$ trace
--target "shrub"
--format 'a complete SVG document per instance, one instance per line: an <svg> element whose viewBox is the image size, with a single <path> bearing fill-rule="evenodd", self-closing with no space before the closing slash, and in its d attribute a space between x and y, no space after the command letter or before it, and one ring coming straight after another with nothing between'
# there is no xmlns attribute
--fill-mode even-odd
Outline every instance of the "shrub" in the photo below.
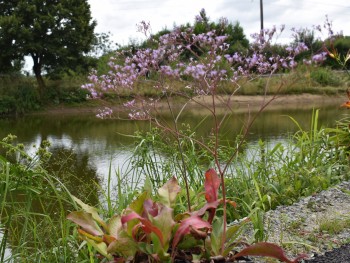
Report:
<svg viewBox="0 0 350 263"><path fill-rule="evenodd" d="M321 85L322 86L334 86L336 87L341 85L341 79L331 70L327 68L319 67L320 68L313 69L310 74L312 80Z"/></svg>

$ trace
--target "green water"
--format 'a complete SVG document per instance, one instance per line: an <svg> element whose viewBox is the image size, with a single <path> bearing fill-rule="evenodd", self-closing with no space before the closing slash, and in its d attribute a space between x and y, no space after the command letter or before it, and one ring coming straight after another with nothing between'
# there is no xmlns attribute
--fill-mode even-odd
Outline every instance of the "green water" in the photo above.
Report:
<svg viewBox="0 0 350 263"><path fill-rule="evenodd" d="M150 123L146 121L116 120L101 120L91 114L69 115L51 115L35 115L20 117L10 117L0 119L0 137L2 138L10 133L18 136L18 141L25 144L29 152L34 151L32 145L38 145L44 140L49 140L52 146L50 150L57 156L73 156L73 164L69 164L79 177L87 176L91 178L95 177L102 181L107 176L110 162L114 168L121 168L132 153L135 145L132 135L137 131L146 131L150 129ZM252 143L260 138L271 141L280 140L297 130L297 126L286 116L290 116L297 120L304 129L309 129L313 109L303 110L295 109L293 110L283 110L265 111L258 117L249 131L249 139ZM241 113L232 115L225 121L222 127L222 133L225 140L234 140L248 120L255 114ZM213 121L200 115L191 113L183 113L181 120L196 129L197 136L204 136L210 134ZM320 109L319 124L327 127L334 126L336 120L340 119L348 111L335 107ZM165 122L172 123L171 119L167 116L160 116Z"/></svg>

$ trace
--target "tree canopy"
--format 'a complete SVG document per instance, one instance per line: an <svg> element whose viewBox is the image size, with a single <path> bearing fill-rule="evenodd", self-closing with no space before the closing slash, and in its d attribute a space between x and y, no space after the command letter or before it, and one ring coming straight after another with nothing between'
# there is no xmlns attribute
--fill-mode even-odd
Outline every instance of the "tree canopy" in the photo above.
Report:
<svg viewBox="0 0 350 263"><path fill-rule="evenodd" d="M21 59L25 56L30 56L33 61L33 70L39 84L40 92L46 87L42 77L43 69L47 73L52 73L56 71L63 71L69 69L75 70L83 67L87 67L89 63L89 59L85 56L91 49L95 39L94 31L96 24L92 19L90 8L87 0L0 0L0 48L3 52L0 56L0 70L6 70L11 69L14 60Z"/></svg>

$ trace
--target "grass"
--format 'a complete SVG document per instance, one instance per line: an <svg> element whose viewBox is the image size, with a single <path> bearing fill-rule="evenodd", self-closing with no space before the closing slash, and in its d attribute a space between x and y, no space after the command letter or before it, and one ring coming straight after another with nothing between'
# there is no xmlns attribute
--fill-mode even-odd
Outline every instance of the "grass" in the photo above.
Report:
<svg viewBox="0 0 350 263"><path fill-rule="evenodd" d="M320 67L316 68L303 66L299 66L296 70L289 73L277 74L272 76L260 77L249 79L242 78L235 84L223 81L221 86L218 91L218 95L237 94L235 95L294 94L300 94L304 93L317 94L335 95L340 93L344 94L350 84L350 82L346 73L333 71L326 68ZM0 114L19 113L24 113L29 111L38 110L44 105L53 105L82 106L91 105L91 102L86 100L87 92L79 88L88 81L87 76L76 76L72 77L66 76L59 80L46 79L47 91L43 100L39 99L37 91L37 85L34 77L26 77L19 75L7 76L0 76ZM145 97L162 97L161 91L153 88L155 76L151 76L150 79L140 79L136 85L137 95ZM105 103L114 103L121 104L135 95L130 90L124 88L112 93L108 93L104 94ZM188 89L183 89L189 85L193 85L192 80L177 80L170 83L173 92L171 96L175 96L181 92L190 96Z"/></svg>
<svg viewBox="0 0 350 263"><path fill-rule="evenodd" d="M302 197L318 192L349 178L350 173L347 152L345 148L339 148L326 129L318 127L318 111L315 111L309 130L304 130L295 120L291 119L299 129L288 141L271 146L261 140L255 147L247 147L243 144L238 154L226 174L226 183L228 198L237 202L240 206L235 210L229 211L229 216L232 220L246 216L254 210L259 209L266 211L280 205L290 205ZM187 128L184 132L186 136L181 139L183 153L182 160L180 153L176 151L176 144L170 140L166 135L157 130L138 136L138 143L134 155L128 162L133 165L129 171L129 176L139 173L148 176L156 189L174 174L181 178L181 167L184 159L188 177L189 183L194 194L202 191L202 172L212 165L213 157L207 152L194 144L195 129ZM239 137L236 142L227 143L223 142L219 148L220 161L224 163L235 149L234 145L238 145ZM206 142L207 146L211 144L210 140Z"/></svg>
<svg viewBox="0 0 350 263"><path fill-rule="evenodd" d="M57 178L48 174L46 170L42 168L42 162L45 158L46 151L45 147L40 147L36 155L32 156L28 156L23 150L23 145L12 145L13 136L7 136L0 144L8 152L0 157L0 187L2 192L0 200L1 204L0 210L1 226L4 231L1 242L1 248L0 252L1 262L74 262L79 253L86 258L88 254L85 248L80 249L76 237L73 233L74 228L66 219L66 211L73 209L75 206L71 199L69 191ZM10 256L5 258L5 248L10 248L11 252ZM13 159L14 155L19 158Z"/></svg>
<svg viewBox="0 0 350 263"><path fill-rule="evenodd" d="M318 228L316 231L326 234L333 235L341 233L344 229L346 229L350 228L350 218L322 218L318 224Z"/></svg>
<svg viewBox="0 0 350 263"><path fill-rule="evenodd" d="M103 190L99 182L85 181L67 175L72 171L70 160L78 157L68 151L56 159L50 157L45 147L40 146L36 156L28 156L23 150L24 146L11 144L13 139L7 138L0 143L9 153L0 155L0 188L1 192L0 207L1 228L5 229L0 245L0 256L3 262L11 262L4 260L5 244L10 247L12 260L23 262L97 262L96 253L86 244L80 242L74 227L65 217L76 206L71 197L71 191L77 190L74 194L81 198L92 196L93 198L85 201L93 205L97 204L105 217L109 217L125 208L140 190L141 185L155 189L159 188L165 181L174 175L178 176L180 183L184 183L182 176L186 176L191 187L190 197L193 204L198 205L198 196L203 193L203 171L213 165L213 157L194 142L199 139L208 145L214 144L210 136L206 139L196 137L196 128L181 124L181 131L184 135L178 142L171 140L167 135L156 128L145 134L139 133L135 135L135 151L122 173L109 169L109 183L114 175L118 178L117 198L112 198L111 183L107 184L107 190ZM318 112L315 110L309 130L304 130L295 120L291 119L299 129L287 142L270 145L260 140L253 150L243 142L238 153L226 174L227 197L239 204L238 208L228 210L228 216L230 221L250 215L256 230L255 240L264 240L264 231L262 222L263 212L282 204L291 204L303 197L327 188L343 180L349 179L348 151L334 134L334 130L318 127ZM234 142L222 141L219 147L219 159L223 164L240 143L239 135ZM322 231L340 231L331 226L337 223L343 227L348 227L349 220L343 223L335 222L322 224ZM185 194L181 194L176 209L180 211L186 210ZM88 163L83 163L77 169L85 169ZM101 193L102 198L96 199L97 193ZM75 189L77 185L83 185L81 189ZM182 152L175 150L181 145ZM185 166L186 174L180 168ZM13 157L20 155L20 160Z"/></svg>

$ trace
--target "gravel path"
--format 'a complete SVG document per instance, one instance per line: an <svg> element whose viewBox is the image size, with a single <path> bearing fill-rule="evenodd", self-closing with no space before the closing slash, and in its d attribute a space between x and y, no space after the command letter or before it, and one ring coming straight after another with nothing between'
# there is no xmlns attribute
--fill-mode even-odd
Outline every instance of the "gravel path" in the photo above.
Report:
<svg viewBox="0 0 350 263"><path fill-rule="evenodd" d="M340 248L333 253L328 252L350 242L350 182L348 181L312 196L303 199L291 206L281 206L272 211L267 212L265 218L265 228L269 234L267 242L273 242L281 246L286 250L289 257L294 258L297 254L306 253L311 259L315 257L315 261L306 261L314 263L319 262L350 262L350 246ZM348 259L341 258L336 261L330 261L329 257L333 256L338 253ZM256 258L254 262L278 262L270 259ZM323 255L326 261L316 261L321 260Z"/></svg>

